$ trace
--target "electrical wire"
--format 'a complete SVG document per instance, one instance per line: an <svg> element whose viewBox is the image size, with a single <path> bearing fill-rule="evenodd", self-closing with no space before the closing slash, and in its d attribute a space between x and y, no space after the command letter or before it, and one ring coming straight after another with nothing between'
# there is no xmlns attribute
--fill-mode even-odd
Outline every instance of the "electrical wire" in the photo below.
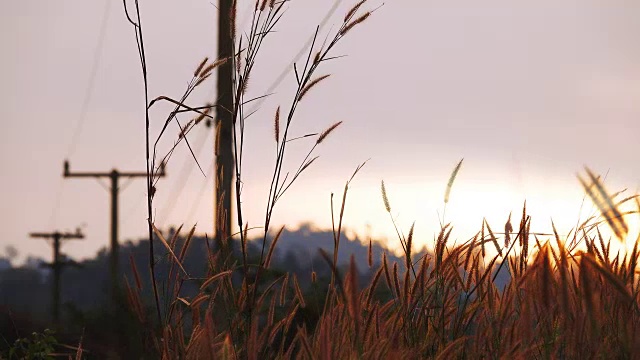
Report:
<svg viewBox="0 0 640 360"><path fill-rule="evenodd" d="M83 101L80 108L80 114L65 157L68 159L74 154L77 147L78 140L83 128L87 115L89 105L92 98L95 87L96 76L100 63L104 46L104 41L107 29L111 6L111 0L105 0L97 44L94 50L93 60L88 83ZM59 182L58 190L56 193L49 223L51 228L55 227L57 224L59 210L62 204L62 199L64 191L64 177Z"/></svg>

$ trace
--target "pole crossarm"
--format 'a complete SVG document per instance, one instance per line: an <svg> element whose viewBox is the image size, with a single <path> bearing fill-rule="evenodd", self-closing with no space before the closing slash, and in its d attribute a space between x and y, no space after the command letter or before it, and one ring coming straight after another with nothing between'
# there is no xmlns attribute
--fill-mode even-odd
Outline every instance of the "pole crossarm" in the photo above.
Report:
<svg viewBox="0 0 640 360"><path fill-rule="evenodd" d="M110 273L113 301L116 305L119 291L118 280L119 258L118 221L118 214L119 182L120 178L147 178L147 172L121 172L116 169L114 169L109 172L71 172L69 162L70 161L64 160L63 178L70 178L74 177L83 178L109 178L111 182L110 195L111 203L110 220L111 224L110 245ZM158 172L152 174L156 177L166 177L165 163L161 163Z"/></svg>
<svg viewBox="0 0 640 360"><path fill-rule="evenodd" d="M33 232L28 235L32 238L47 239L53 239L53 258L52 262L42 264L41 266L51 268L53 272L52 291L52 315L54 324L58 325L60 317L60 286L61 272L64 267L69 265L76 266L80 266L77 262L70 260L63 260L60 250L62 240L74 240L85 239L79 228L75 233L57 231L48 233L42 232Z"/></svg>
<svg viewBox="0 0 640 360"><path fill-rule="evenodd" d="M148 173L144 172L121 172L114 169L110 172L71 172L70 169L69 162L65 160L64 164L64 168L63 177L93 177L91 178L100 177L112 177L116 173L120 177L132 178L135 177L146 177ZM160 171L155 175L162 177L166 176L164 163L160 165Z"/></svg>
<svg viewBox="0 0 640 360"><path fill-rule="evenodd" d="M84 235L78 230L76 233L71 233L67 232L65 233L57 232L49 233L35 232L28 234L32 238L40 238L53 239L57 238L62 239L84 239Z"/></svg>

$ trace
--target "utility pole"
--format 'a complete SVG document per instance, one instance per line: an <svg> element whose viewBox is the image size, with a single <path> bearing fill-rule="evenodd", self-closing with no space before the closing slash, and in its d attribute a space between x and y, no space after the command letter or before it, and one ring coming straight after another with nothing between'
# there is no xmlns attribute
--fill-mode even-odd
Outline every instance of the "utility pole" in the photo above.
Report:
<svg viewBox="0 0 640 360"><path fill-rule="evenodd" d="M53 261L50 263L41 264L45 267L51 268L53 273L52 290L52 311L53 321L56 326L58 326L60 321L60 281L62 269L66 266L72 265L77 266L79 265L72 261L67 261L63 260L60 251L61 241L64 240L83 239L84 235L77 229L76 233L64 233L57 231L50 233L31 233L29 234L31 238L53 239Z"/></svg>
<svg viewBox="0 0 640 360"><path fill-rule="evenodd" d="M110 254L110 274L113 300L115 305L118 294L118 285L119 253L118 230L118 206L119 184L120 178L147 178L147 172L121 172L115 169L109 172L104 173L96 172L70 172L69 166L69 162L65 160L63 177L105 178L109 178L111 182L110 190L111 200L111 215ZM159 173L155 176L165 177L165 167L162 163Z"/></svg>
<svg viewBox="0 0 640 360"><path fill-rule="evenodd" d="M220 147L213 150L216 157L214 212L214 231L219 250L223 250L229 245L226 240L231 233L231 221L232 217L231 208L232 201L231 197L234 163L232 138L233 124L233 61L228 61L218 67L217 86L217 99L216 116L218 123L215 128L217 140L213 143ZM231 12L236 10L232 3L237 0L219 0L218 59L229 58L233 56L233 41L236 16Z"/></svg>

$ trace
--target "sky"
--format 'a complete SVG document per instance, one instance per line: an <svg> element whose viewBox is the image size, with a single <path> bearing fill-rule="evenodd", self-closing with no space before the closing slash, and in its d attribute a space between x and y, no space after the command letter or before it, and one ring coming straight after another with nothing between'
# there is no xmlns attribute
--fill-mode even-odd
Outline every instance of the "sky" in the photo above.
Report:
<svg viewBox="0 0 640 360"><path fill-rule="evenodd" d="M283 224L293 228L308 221L323 229L331 225L330 196L341 199L344 185L358 165L370 159L349 187L344 223L347 229L363 238L372 237L396 248L399 244L380 195L380 181L385 180L393 217L405 233L415 220L416 244L431 244L444 209L443 195L451 171L462 157L464 162L454 184L445 220L454 224L453 238L463 241L478 231L485 216L494 229L502 229L511 211L517 219L526 200L534 231L549 232L552 219L565 234L580 217L593 213L593 205L585 201L576 176L586 166L605 176L609 190L635 192L640 184L639 150L640 116L640 22L640 2L630 0L444 1L389 0L339 44L334 55L348 55L317 70L332 76L304 97L291 130L294 135L319 132L338 121L344 122L317 150L319 158L276 207L274 227ZM29 238L29 232L82 229L87 239L63 246L63 252L77 260L90 257L109 243L109 184L92 179L62 179L63 161L68 158L72 171L143 171L145 167L143 86L133 30L125 19L122 3L107 0L21 1L5 2L0 13L0 93L1 145L0 257L10 245L19 251L18 262L30 255L50 259L51 248L41 240ZM251 96L264 95L283 71L289 70L286 77L247 122L243 183L243 212L250 226L263 226L267 191L274 164L273 115L277 106L288 107L296 85L290 64L334 4L334 0L293 0L260 54L247 92ZM179 98L202 57L215 58L217 10L209 0L140 0L151 95ZM189 135L204 175L182 145L167 166L167 177L159 182L154 211L159 227L197 224L197 232L212 234L212 178L206 176L212 162L213 130L200 126ZM120 184L120 240L144 238L146 226L146 188L142 178ZM292 142L285 167L293 172L315 140ZM354 1L342 0L320 34L333 34ZM215 79L211 79L187 101L201 106L215 97ZM161 104L151 110L152 133L157 135L170 107ZM239 0L238 29L247 28L253 1ZM164 150L178 135L176 125L162 141ZM364 9L374 9L383 2L368 0Z"/></svg>

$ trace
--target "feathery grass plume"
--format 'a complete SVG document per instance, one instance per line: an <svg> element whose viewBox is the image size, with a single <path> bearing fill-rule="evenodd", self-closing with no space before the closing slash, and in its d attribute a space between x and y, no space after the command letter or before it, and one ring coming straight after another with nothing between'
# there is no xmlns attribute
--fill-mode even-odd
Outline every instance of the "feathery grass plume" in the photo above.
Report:
<svg viewBox="0 0 640 360"><path fill-rule="evenodd" d="M280 134L280 106L278 106L278 107L275 114L274 123L274 131L275 139L277 143L279 142Z"/></svg>
<svg viewBox="0 0 640 360"><path fill-rule="evenodd" d="M444 197L444 203L447 204L449 200L450 195L453 183L461 167L461 166L464 159L463 157L456 166L452 172L448 181Z"/></svg>
<svg viewBox="0 0 640 360"><path fill-rule="evenodd" d="M485 244L485 223L483 219L483 221L481 231L481 252L483 259L486 255Z"/></svg>
<svg viewBox="0 0 640 360"><path fill-rule="evenodd" d="M194 225L191 229L187 236L184 244L181 249L179 256L179 262L183 262L186 255L187 250L188 250L191 243L191 241L195 232L196 226Z"/></svg>
<svg viewBox="0 0 640 360"><path fill-rule="evenodd" d="M230 360L234 358L234 354L233 343L230 334L226 334L222 347L219 354L219 358L225 360Z"/></svg>
<svg viewBox="0 0 640 360"><path fill-rule="evenodd" d="M369 239L368 254L368 266L371 268L373 264L372 244L372 243L371 239Z"/></svg>
<svg viewBox="0 0 640 360"><path fill-rule="evenodd" d="M582 177L578 175L578 178L582 186L590 198L598 208L608 224L615 234L619 241L624 241L628 233L628 227L624 218L614 202L613 199L608 193L600 179L590 169L585 167L587 173L591 182L589 185Z"/></svg>
<svg viewBox="0 0 640 360"><path fill-rule="evenodd" d="M191 129L191 128L194 123L194 119L191 119L185 126L181 127L181 130L178 136L178 139L182 139L185 138L188 133Z"/></svg>
<svg viewBox="0 0 640 360"><path fill-rule="evenodd" d="M385 278L388 287L391 292L393 293L393 285L389 271L388 266L386 254L386 251L383 252L382 263L381 267L382 266L384 270Z"/></svg>
<svg viewBox="0 0 640 360"><path fill-rule="evenodd" d="M241 86L240 93L245 95L248 88L249 79L249 75L248 75L245 77L244 78L241 74L240 79L240 84Z"/></svg>
<svg viewBox="0 0 640 360"><path fill-rule="evenodd" d="M468 273L468 267L469 261L473 253L474 248L477 240L478 234L476 233L472 239L466 252L466 254L464 262L464 267L463 267Z"/></svg>
<svg viewBox="0 0 640 360"><path fill-rule="evenodd" d="M217 60L210 64L202 70L199 74L200 78L207 77L212 73L212 70L222 65L228 61L228 58L223 58Z"/></svg>
<svg viewBox="0 0 640 360"><path fill-rule="evenodd" d="M387 195L386 189L385 187L384 180L382 180L381 183L381 192L382 196L386 211L390 213L391 210L389 201Z"/></svg>
<svg viewBox="0 0 640 360"><path fill-rule="evenodd" d="M374 316L376 312L378 305L378 303L376 303L373 308L373 310L369 312L365 321L365 327L363 333L364 340L368 337L371 326L373 322Z"/></svg>
<svg viewBox="0 0 640 360"><path fill-rule="evenodd" d="M393 269L393 282L396 294L398 298L400 298L402 293L401 293L399 281L398 270L398 266L397 262L394 262Z"/></svg>
<svg viewBox="0 0 640 360"><path fill-rule="evenodd" d="M511 222L511 217L512 213L510 212L507 222L506 221L504 229L505 235L505 247L508 247L510 243L510 236L513 229Z"/></svg>
<svg viewBox="0 0 640 360"><path fill-rule="evenodd" d="M203 83L206 80L210 77L211 73L209 73L204 76L199 78L195 84L194 87L196 87Z"/></svg>
<svg viewBox="0 0 640 360"><path fill-rule="evenodd" d="M343 20L344 24L345 23L350 20L355 13L367 0L362 0L359 2L350 9L345 16Z"/></svg>
<svg viewBox="0 0 640 360"><path fill-rule="evenodd" d="M274 293L271 297L271 299L268 310L267 319L267 328L269 328L273 325L275 317L275 310L276 296Z"/></svg>
<svg viewBox="0 0 640 360"><path fill-rule="evenodd" d="M130 264L131 268L134 275L135 283L136 281L136 286L138 290L141 290L142 288L141 282L138 270L132 255L129 256Z"/></svg>
<svg viewBox="0 0 640 360"><path fill-rule="evenodd" d="M214 147L216 156L220 154L221 136L221 134L222 122L218 120L216 126L216 130L215 145Z"/></svg>
<svg viewBox="0 0 640 360"><path fill-rule="evenodd" d="M408 306L410 303L410 293L411 283L410 278L411 280L411 274L410 270L406 270L405 273L403 284L403 299L404 303Z"/></svg>
<svg viewBox="0 0 640 360"><path fill-rule="evenodd" d="M384 270L384 265L381 264L378 270L375 274L369 288L366 301L366 308L369 309L371 308L371 302L373 298L373 296L380 278Z"/></svg>
<svg viewBox="0 0 640 360"><path fill-rule="evenodd" d="M309 82L300 92L298 97L298 101L300 101L310 89L317 85L317 84L331 76L330 74L326 74L319 77Z"/></svg>
<svg viewBox="0 0 640 360"><path fill-rule="evenodd" d="M406 244L406 267L408 272L411 268L412 262L411 255L412 249L412 245L414 230L415 222L414 222L411 227L407 237Z"/></svg>
<svg viewBox="0 0 640 360"><path fill-rule="evenodd" d="M286 296L288 284L289 277L289 273L287 272L283 280L281 287L280 297L279 302L280 306L284 306L286 302Z"/></svg>
<svg viewBox="0 0 640 360"><path fill-rule="evenodd" d="M212 104L207 104L205 110L200 113L195 119L194 121L194 125L196 125L200 123L203 119L209 115L213 106Z"/></svg>
<svg viewBox="0 0 640 360"><path fill-rule="evenodd" d="M493 232L492 231L485 217L484 221L486 225L490 237L500 257L504 257L503 256L502 250L497 241L497 239Z"/></svg>
<svg viewBox="0 0 640 360"><path fill-rule="evenodd" d="M523 244L524 233L526 229L526 221L527 217L526 212L526 199L524 202L522 216L519 227L519 231L518 235L519 245L522 248Z"/></svg>
<svg viewBox="0 0 640 360"><path fill-rule="evenodd" d="M356 327L356 332L357 334L360 322L360 303L358 293L359 293L358 284L357 277L358 279L358 273L357 268L355 262L355 258L353 253L350 258L350 267L348 277L349 290L346 295L348 296L348 310L351 316L355 323Z"/></svg>
<svg viewBox="0 0 640 360"><path fill-rule="evenodd" d="M266 259L264 265L265 268L269 268L273 254L277 242L285 228L284 224L278 232L270 244Z"/></svg>
<svg viewBox="0 0 640 360"><path fill-rule="evenodd" d="M293 286L300 305L303 309L307 306L306 305L302 291L300 288L297 278L297 277L294 273L293 278Z"/></svg>
<svg viewBox="0 0 640 360"><path fill-rule="evenodd" d="M357 25L365 21L371 14L371 12L369 11L352 21L341 29L339 33L342 37L343 36L349 31Z"/></svg>
<svg viewBox="0 0 640 360"><path fill-rule="evenodd" d="M266 7L267 3L267 1L270 1L268 0L262 0L262 2L260 6L260 11L264 11Z"/></svg>
<svg viewBox="0 0 640 360"><path fill-rule="evenodd" d="M316 283L317 279L317 273L314 271L312 271L311 275L311 279L312 283Z"/></svg>
<svg viewBox="0 0 640 360"><path fill-rule="evenodd" d="M321 133L318 138L316 142L316 145L318 145L324 141L329 134L342 124L342 121L338 121L340 122L335 123Z"/></svg>
<svg viewBox="0 0 640 360"><path fill-rule="evenodd" d="M209 58L207 57L205 57L198 66L194 72L194 77L198 77L205 64L206 64Z"/></svg>
<svg viewBox="0 0 640 360"><path fill-rule="evenodd" d="M270 8L273 8L275 4L275 0L270 0L269 5Z"/></svg>

